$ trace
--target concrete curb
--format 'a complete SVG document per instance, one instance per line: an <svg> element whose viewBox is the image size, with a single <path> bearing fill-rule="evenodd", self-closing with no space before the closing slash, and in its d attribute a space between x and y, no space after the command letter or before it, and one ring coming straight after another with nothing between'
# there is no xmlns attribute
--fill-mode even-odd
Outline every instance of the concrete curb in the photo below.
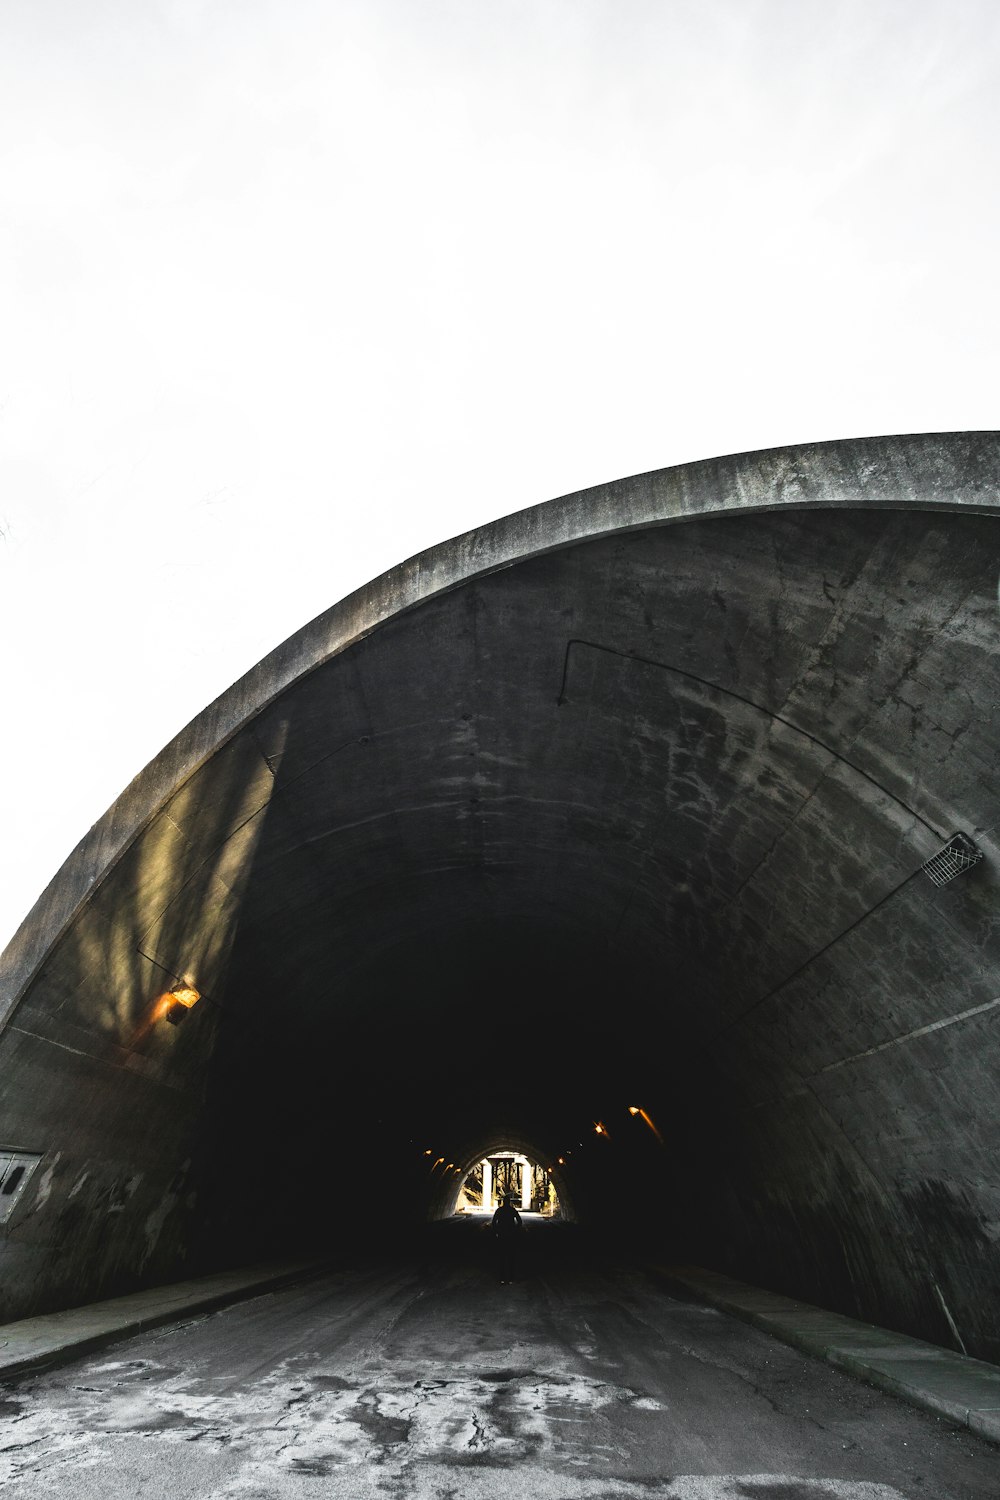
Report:
<svg viewBox="0 0 1000 1500"><path fill-rule="evenodd" d="M700 1267L653 1264L651 1268L671 1286L752 1325L807 1354L823 1360L917 1406L944 1417L992 1441L1000 1444L1000 1368L910 1337L774 1294Z"/></svg>
<svg viewBox="0 0 1000 1500"><path fill-rule="evenodd" d="M259 1265L142 1291L106 1301L0 1325L0 1381L63 1362L139 1333L189 1316L210 1313L245 1298L278 1289L326 1270L330 1261L314 1259Z"/></svg>

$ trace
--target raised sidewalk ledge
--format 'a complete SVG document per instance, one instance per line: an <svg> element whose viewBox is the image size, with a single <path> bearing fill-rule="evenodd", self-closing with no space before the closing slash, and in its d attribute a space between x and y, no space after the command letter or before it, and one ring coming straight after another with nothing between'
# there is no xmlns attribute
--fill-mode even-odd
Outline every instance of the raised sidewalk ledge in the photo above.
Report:
<svg viewBox="0 0 1000 1500"><path fill-rule="evenodd" d="M947 1418L995 1442L1000 1442L1000 1367L958 1354L940 1347L750 1286L721 1274L691 1266L657 1265L655 1269L676 1287L806 1353L819 1358L913 1404Z"/></svg>
<svg viewBox="0 0 1000 1500"><path fill-rule="evenodd" d="M0 1380L48 1365L63 1362L127 1336L195 1314L211 1312L247 1296L273 1290L326 1268L328 1262L315 1257L305 1260L270 1262L150 1289L101 1302L0 1325Z"/></svg>

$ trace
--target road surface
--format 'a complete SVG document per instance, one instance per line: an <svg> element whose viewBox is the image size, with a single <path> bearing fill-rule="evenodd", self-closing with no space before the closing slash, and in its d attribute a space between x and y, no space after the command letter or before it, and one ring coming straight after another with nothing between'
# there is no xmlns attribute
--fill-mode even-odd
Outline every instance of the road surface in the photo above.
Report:
<svg viewBox="0 0 1000 1500"><path fill-rule="evenodd" d="M386 1255L124 1342L81 1361L0 1387L0 1478L11 1500L133 1500L526 1500L996 1500L1000 1492L1000 1449L839 1373L716 1311L668 1294L656 1274L595 1251L573 1227L533 1223L526 1236L520 1278L500 1286L491 1271L487 1225L472 1220L440 1226L392 1261Z"/></svg>

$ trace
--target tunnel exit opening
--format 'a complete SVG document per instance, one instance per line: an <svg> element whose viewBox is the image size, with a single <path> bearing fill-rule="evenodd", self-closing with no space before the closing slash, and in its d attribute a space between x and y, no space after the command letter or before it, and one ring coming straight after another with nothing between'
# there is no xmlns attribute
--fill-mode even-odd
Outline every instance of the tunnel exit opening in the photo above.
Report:
<svg viewBox="0 0 1000 1500"><path fill-rule="evenodd" d="M551 1217L560 1214L559 1198L548 1168L525 1155L511 1150L500 1150L486 1153L466 1174L459 1190L455 1208L455 1213L490 1214L507 1198L522 1212L535 1212Z"/></svg>

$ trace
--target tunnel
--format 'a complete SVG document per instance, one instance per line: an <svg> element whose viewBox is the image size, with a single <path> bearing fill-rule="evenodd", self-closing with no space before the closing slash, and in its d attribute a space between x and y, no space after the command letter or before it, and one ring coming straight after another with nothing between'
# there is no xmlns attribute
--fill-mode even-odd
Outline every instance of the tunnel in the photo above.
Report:
<svg viewBox="0 0 1000 1500"><path fill-rule="evenodd" d="M1000 922L997 918L998 601L1000 436L964 433L850 440L725 457L636 476L522 510L407 560L304 627L207 708L134 780L57 873L6 950L2 969L1 1318L14 1319L308 1246L335 1250L452 1214L464 1176L488 1151L517 1150L551 1171L566 1218L663 1261L689 1263L1000 1362L995 1290L1000 1210Z"/></svg>

